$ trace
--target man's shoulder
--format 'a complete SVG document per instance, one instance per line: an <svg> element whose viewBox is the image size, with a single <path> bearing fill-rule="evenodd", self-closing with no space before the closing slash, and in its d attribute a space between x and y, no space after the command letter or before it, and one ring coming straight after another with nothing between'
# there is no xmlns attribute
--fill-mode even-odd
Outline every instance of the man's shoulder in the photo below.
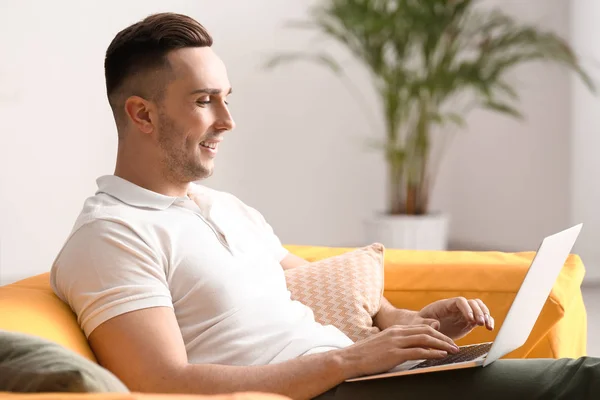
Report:
<svg viewBox="0 0 600 400"><path fill-rule="evenodd" d="M96 248L103 248L107 241L116 240L128 240L146 244L156 224L150 214L146 211L132 207L105 193L99 192L86 199L69 233L65 238L62 246L59 250L54 261L54 266L61 259L65 251L71 248L83 246L89 249L88 253L97 253Z"/></svg>
<svg viewBox="0 0 600 400"><path fill-rule="evenodd" d="M120 224L128 222L130 223L137 220L143 221L143 217L138 210L125 204L113 197L104 193L98 193L85 200L82 208L74 224L71 235L84 226L96 222L93 225L99 228L110 226L111 222Z"/></svg>
<svg viewBox="0 0 600 400"><path fill-rule="evenodd" d="M55 285L56 276L59 268L85 270L92 267L89 262L90 258L97 260L121 257L123 253L136 254L148 254L158 252L156 246L160 246L160 242L148 240L153 224L148 215L143 215L136 208L128 206L117 199L104 193L98 193L85 200L83 206L70 231L55 257L51 270L51 282Z"/></svg>

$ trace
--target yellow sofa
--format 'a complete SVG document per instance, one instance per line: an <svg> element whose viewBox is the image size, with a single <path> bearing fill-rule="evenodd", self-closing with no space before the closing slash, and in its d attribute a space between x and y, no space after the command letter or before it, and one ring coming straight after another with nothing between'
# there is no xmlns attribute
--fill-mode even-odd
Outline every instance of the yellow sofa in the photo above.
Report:
<svg viewBox="0 0 600 400"><path fill-rule="evenodd" d="M489 307L496 321L497 329L501 326L535 253L461 252L394 250L387 249L385 257L385 297L398 307L416 310L435 300L457 296L482 299ZM505 358L574 358L586 355L587 328L586 313L580 288L585 270L581 259L576 255L571 255L566 262L556 283L526 344L510 354ZM50 290L48 272L0 288L0 329L28 333L54 341L96 362L95 358L69 307L59 300ZM318 260L343 253L353 249L310 246L287 245L290 251L310 261ZM283 397L257 393L241 393L228 396L181 396L182 399L227 400L258 400L281 399ZM130 395L61 395L60 398L146 399L165 398L158 395L134 393ZM459 341L460 345L493 340L499 329L491 332L479 327L470 335ZM56 399L55 395L11 394L3 393L0 398Z"/></svg>
<svg viewBox="0 0 600 400"><path fill-rule="evenodd" d="M456 344L463 345L493 340L505 318L533 258L535 252L507 253L500 252L440 251L420 251L387 249L385 256L385 281L384 296L396 307L417 310L436 300L459 296L470 298L479 298L487 304L496 322L496 329L492 333L480 327ZM587 335L587 316L580 287L586 270L579 256L570 255L565 263L558 279L525 345L509 354L504 358L576 358L586 355ZM291 252L310 261L321 259L353 250L349 248L334 248L307 246L286 246Z"/></svg>

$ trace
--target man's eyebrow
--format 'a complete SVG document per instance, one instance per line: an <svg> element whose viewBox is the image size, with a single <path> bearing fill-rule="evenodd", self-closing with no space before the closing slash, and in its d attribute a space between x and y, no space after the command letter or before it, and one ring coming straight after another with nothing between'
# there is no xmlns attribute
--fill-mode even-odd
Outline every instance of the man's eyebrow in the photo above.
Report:
<svg viewBox="0 0 600 400"><path fill-rule="evenodd" d="M190 93L191 95L198 94L219 95L222 91L220 89L210 88L204 88L200 89L196 89ZM232 92L232 88L230 88L227 93L227 95L231 94Z"/></svg>

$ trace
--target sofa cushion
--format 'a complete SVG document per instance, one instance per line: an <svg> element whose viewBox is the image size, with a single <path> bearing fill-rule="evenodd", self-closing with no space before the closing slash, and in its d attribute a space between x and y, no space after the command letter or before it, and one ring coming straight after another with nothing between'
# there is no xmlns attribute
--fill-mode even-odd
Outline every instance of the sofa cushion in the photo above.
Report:
<svg viewBox="0 0 600 400"><path fill-rule="evenodd" d="M291 298L308 306L313 310L316 320L322 324L335 326L343 332L354 341L364 339L370 335L379 332L379 328L373 325L372 317L379 311L384 284L384 246L377 243L359 249L294 268L285 271L286 281L291 294Z"/></svg>
<svg viewBox="0 0 600 400"><path fill-rule="evenodd" d="M48 272L0 287L0 330L12 331L26 333L44 338L57 343L93 361L96 359L84 335L77 322L76 317L67 304L61 301L53 292L50 286Z"/></svg>
<svg viewBox="0 0 600 400"><path fill-rule="evenodd" d="M36 336L21 333L4 331L0 330L0 391L21 392L97 392L128 393L127 388L120 380L107 370L85 358L57 344Z"/></svg>

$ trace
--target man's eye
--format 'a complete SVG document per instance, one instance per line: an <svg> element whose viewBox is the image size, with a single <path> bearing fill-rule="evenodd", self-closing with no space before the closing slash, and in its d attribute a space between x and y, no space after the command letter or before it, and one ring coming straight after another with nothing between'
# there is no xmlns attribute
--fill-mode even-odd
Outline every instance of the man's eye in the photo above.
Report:
<svg viewBox="0 0 600 400"><path fill-rule="evenodd" d="M213 102L209 99L207 99L201 100L200 99L196 101L196 104L201 105L208 105L212 103ZM228 101L224 101L224 104L229 105L229 103Z"/></svg>

